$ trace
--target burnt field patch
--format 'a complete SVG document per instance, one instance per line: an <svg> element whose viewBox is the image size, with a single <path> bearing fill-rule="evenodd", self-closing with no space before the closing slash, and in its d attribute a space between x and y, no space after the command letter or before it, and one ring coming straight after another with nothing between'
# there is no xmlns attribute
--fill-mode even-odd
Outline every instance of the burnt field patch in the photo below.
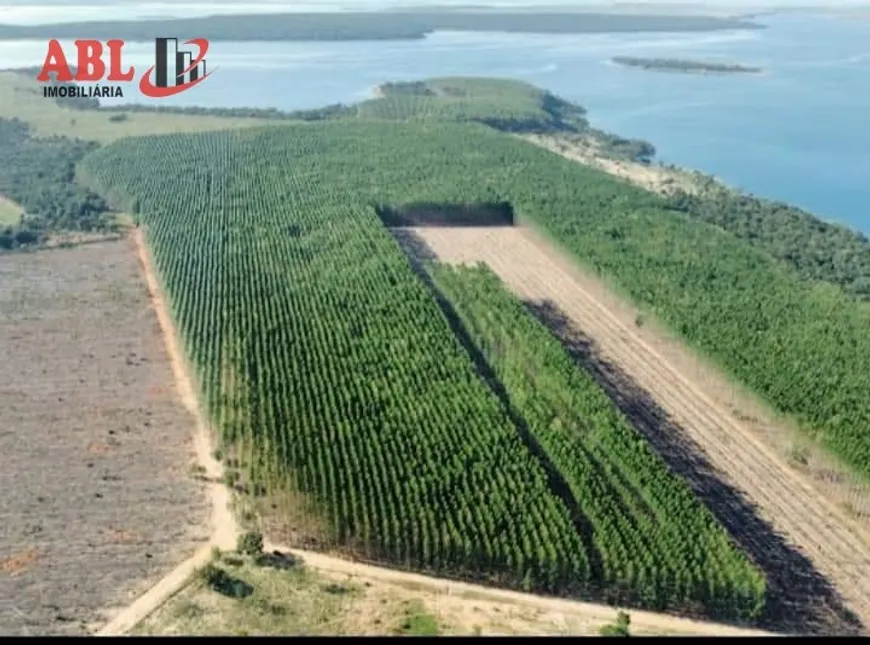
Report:
<svg viewBox="0 0 870 645"><path fill-rule="evenodd" d="M461 227L502 227L515 225L515 217L513 206L507 202L477 203L453 203L416 202L407 204L395 205L377 204L374 210L385 226L393 228L400 227L430 226Z"/></svg>
<svg viewBox="0 0 870 645"><path fill-rule="evenodd" d="M125 606L190 554L195 542L208 538L208 504L201 484L192 476L192 419L179 400L157 322L131 242L126 240L0 257L0 406L4 415L0 430L0 452L3 456L0 484L5 494L0 499L0 623L1 634L80 634L108 618L112 610Z"/></svg>

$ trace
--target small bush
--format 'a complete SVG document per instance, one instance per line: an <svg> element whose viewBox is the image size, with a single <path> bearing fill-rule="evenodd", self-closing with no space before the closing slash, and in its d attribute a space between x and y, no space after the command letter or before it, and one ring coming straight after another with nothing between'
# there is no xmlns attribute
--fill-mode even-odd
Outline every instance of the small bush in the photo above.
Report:
<svg viewBox="0 0 870 645"><path fill-rule="evenodd" d="M246 582L238 578L233 577L221 568L211 563L209 563L199 571L199 576L206 585L213 590L223 595L231 598L240 599L247 598L252 594L254 590L252 586Z"/></svg>
<svg viewBox="0 0 870 645"><path fill-rule="evenodd" d="M629 628L630 622L630 617L628 613L620 611L617 616L615 623L603 626L599 632L601 636L607 636L626 637L630 636Z"/></svg>
<svg viewBox="0 0 870 645"><path fill-rule="evenodd" d="M807 449L802 446L793 446L790 453L790 460L793 465L802 466L806 466L809 462L809 454Z"/></svg>
<svg viewBox="0 0 870 645"><path fill-rule="evenodd" d="M301 561L297 558L291 555L286 555L276 551L276 552L268 554L264 553L256 556L255 563L261 567L267 567L279 570L288 570L296 568L301 565Z"/></svg>
<svg viewBox="0 0 870 645"><path fill-rule="evenodd" d="M257 532L247 532L239 536L237 544L237 551L242 554L256 556L260 556L263 552L264 540L262 534Z"/></svg>
<svg viewBox="0 0 870 645"><path fill-rule="evenodd" d="M350 592L350 589L342 585L334 583L330 583L325 586L324 589L325 592L332 595L344 595Z"/></svg>

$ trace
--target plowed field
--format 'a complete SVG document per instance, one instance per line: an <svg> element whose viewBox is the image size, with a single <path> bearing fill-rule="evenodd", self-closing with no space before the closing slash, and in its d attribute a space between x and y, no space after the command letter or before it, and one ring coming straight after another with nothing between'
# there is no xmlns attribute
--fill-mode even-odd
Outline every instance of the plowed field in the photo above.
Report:
<svg viewBox="0 0 870 645"><path fill-rule="evenodd" d="M685 476L740 544L768 574L773 597L766 623L784 630L823 633L853 633L870 620L870 545L859 527L771 450L741 419L740 414L718 403L716 392L732 389L727 382L696 382L685 377L674 363L673 347L665 357L633 311L625 306L613 307L613 298L598 280L586 275L532 232L521 228L417 228L403 230L396 235L417 253L423 250L449 262L485 262L570 346L573 356L589 368L622 408L666 458L673 469Z"/></svg>

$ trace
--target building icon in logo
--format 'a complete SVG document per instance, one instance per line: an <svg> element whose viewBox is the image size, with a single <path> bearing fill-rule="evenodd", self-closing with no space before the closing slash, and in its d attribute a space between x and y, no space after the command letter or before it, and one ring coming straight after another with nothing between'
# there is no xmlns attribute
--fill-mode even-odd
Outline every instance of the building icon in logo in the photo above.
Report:
<svg viewBox="0 0 870 645"><path fill-rule="evenodd" d="M139 89L144 96L151 98L165 98L177 95L194 87L213 74L215 70L206 71L206 62L205 57L209 48L209 40L202 38L196 38L185 41L182 45L189 45L195 48L195 53L179 49L177 38L155 38L155 65L148 69L140 78Z"/></svg>
<svg viewBox="0 0 870 645"><path fill-rule="evenodd" d="M191 52L178 49L178 38L156 38L155 43L155 86L159 88L169 88L187 85L196 81L206 76L206 63L205 59L200 60L195 63Z"/></svg>

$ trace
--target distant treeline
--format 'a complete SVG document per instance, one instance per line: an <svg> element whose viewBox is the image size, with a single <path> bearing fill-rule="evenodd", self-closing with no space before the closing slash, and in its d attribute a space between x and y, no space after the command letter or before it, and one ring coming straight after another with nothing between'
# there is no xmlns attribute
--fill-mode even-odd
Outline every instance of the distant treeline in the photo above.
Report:
<svg viewBox="0 0 870 645"><path fill-rule="evenodd" d="M731 73L759 73L763 70L758 67L751 67L738 64L663 58L640 58L619 56L612 59L614 63L624 66L655 70L696 72Z"/></svg>
<svg viewBox="0 0 870 645"><path fill-rule="evenodd" d="M487 11L470 12L428 11L397 11L231 15L163 20L121 21L98 21L44 25L0 25L0 39L60 39L89 38L103 40L118 38L130 41L148 41L167 34L182 34L219 41L309 41L384 40L420 39L437 30L530 33L687 32L738 29L759 29L763 26L741 19L700 16L629 15L584 12L552 12L534 13Z"/></svg>
<svg viewBox="0 0 870 645"><path fill-rule="evenodd" d="M288 112L273 108L263 108L241 107L233 108L190 106L169 106L159 105L129 104L131 105L95 106L102 111L128 113L144 112L219 117L248 118L301 121L317 121L337 118L356 114L356 107L342 104L334 104L322 108L292 111Z"/></svg>
<svg viewBox="0 0 870 645"><path fill-rule="evenodd" d="M104 199L75 182L75 164L98 145L93 143L61 137L39 138L32 137L28 126L21 120L0 118L0 186L0 193L20 204L25 211L17 225L0 228L0 251L42 243L51 232L100 232L114 229L113 218Z"/></svg>

